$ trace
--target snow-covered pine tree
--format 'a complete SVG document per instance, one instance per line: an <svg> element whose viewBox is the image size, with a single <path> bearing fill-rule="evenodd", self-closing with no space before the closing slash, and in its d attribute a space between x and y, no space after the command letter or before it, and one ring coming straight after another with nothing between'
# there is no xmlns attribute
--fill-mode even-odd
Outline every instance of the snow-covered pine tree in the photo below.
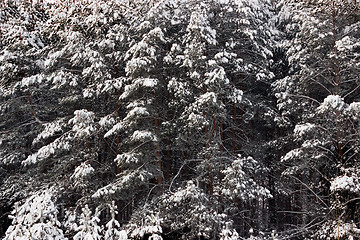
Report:
<svg viewBox="0 0 360 240"><path fill-rule="evenodd" d="M286 54L290 65L289 76L274 83L279 109L290 120L294 130L292 139L295 143L288 146L293 149L282 156L282 162L289 167L283 173L294 183L293 187L299 190L299 194L296 198L296 208L304 212L299 219L304 229L313 234L315 225L308 225L315 215L319 217L319 222L326 216L330 216L326 222L312 238L321 239L325 237L329 239L348 238L356 237L357 225L352 225L353 215L352 210L354 202L353 198L354 190L349 190L339 187L339 179L344 180L351 176L351 181L356 181L358 171L355 166L357 161L358 138L356 134L358 130L358 123L353 114L357 111L359 86L358 74L359 70L358 64L359 54L357 53L359 24L356 18L358 11L353 4L345 1L316 1L311 3L304 1L286 1L281 16L288 39L283 43L287 50ZM315 206L318 212L321 208L322 215L313 211ZM315 201L319 204L308 205ZM338 223L336 228L334 222Z"/></svg>
<svg viewBox="0 0 360 240"><path fill-rule="evenodd" d="M61 223L57 219L58 211L53 200L55 195L53 189L48 189L41 192L35 193L30 197L21 205L17 202L11 216L12 220L13 218L12 224L7 230L4 239L9 240L28 239L32 239L41 240L39 239L50 240L54 239L61 240L66 240L66 239L61 228Z"/></svg>
<svg viewBox="0 0 360 240"><path fill-rule="evenodd" d="M158 133L159 129L158 108L157 104L161 89L162 81L162 75L157 73L161 67L161 51L166 41L162 29L158 27L152 28L150 21L145 21L135 28L136 33L140 35L138 42L133 41L132 45L125 55L126 65L125 71L127 76L123 82L123 91L119 98L119 104L126 114L120 118L104 136L107 139L112 139L113 146L117 154L115 161L118 167L116 180L99 190L92 196L96 198L114 194L119 198L123 198L128 199L138 193L135 189L139 189L140 187L149 186L150 180L155 179L157 183L161 183L162 175Z"/></svg>
<svg viewBox="0 0 360 240"><path fill-rule="evenodd" d="M101 233L102 229L101 228L98 224L100 220L98 217L99 213L97 208L96 211L94 215L92 215L92 213L88 206L86 204L84 208L82 208L82 212L80 218L79 225L73 238L75 240L99 240L103 237L101 237Z"/></svg>
<svg viewBox="0 0 360 240"><path fill-rule="evenodd" d="M52 238L54 234L63 239L57 217L69 238L83 238L89 231L86 225L105 223L106 237L144 239L187 238L246 239L307 238L316 239L358 238L358 197L359 170L355 167L358 162L359 66L358 22L359 14L353 1L298 1L242 0L163 0L159 1L139 0L133 1L103 0L27 1L1 1L0 21L0 236L8 227L13 236L31 235L38 239ZM37 189L48 189L50 184L56 191L56 203L62 210L40 220L27 210L25 214L37 219L30 224L22 222L22 206L15 208L13 223L3 220L15 202L39 196ZM76 210L87 204L93 209L103 206L114 200L110 213L84 218L84 212L79 229ZM102 238L100 227L88 238ZM272 9L276 4L280 11L277 19ZM276 37L284 40L279 49ZM281 31L280 35L274 28L274 21ZM280 179L279 172L286 166L286 170Z"/></svg>
<svg viewBox="0 0 360 240"><path fill-rule="evenodd" d="M2 72L1 97L1 119L5 126L1 130L1 161L4 168L10 170L1 187L2 203L12 205L15 201L28 195L32 186L40 186L49 182L56 182L64 187L59 197L66 207L74 206L77 200L94 191L111 177L115 168L110 150L97 132L99 128L98 117L107 115L116 108L114 99L118 97L116 91L122 83L118 78L124 67L119 62L124 53L124 25L127 21L121 20L130 9L114 1L104 1L100 2L88 1L57 1L53 3L28 10L17 4L8 4L2 13L1 29L5 34L1 34L2 42L7 42L6 46L1 44L2 56L1 66L5 68L12 63L16 69L13 55L22 51L28 56L21 61L21 76L6 75L7 70ZM104 102L113 102L113 106L94 104L95 101ZM21 174L12 175L12 172L20 173L22 169ZM19 34L14 33L19 30Z"/></svg>
<svg viewBox="0 0 360 240"><path fill-rule="evenodd" d="M146 205L136 212L128 225L130 236L136 239L140 239L143 237L164 234L172 239L185 238L183 239L203 238L208 239L217 238L222 234L238 236L236 231L232 226L231 221L226 214L219 213L216 206L210 198L208 194L198 187L191 179L185 186L177 189L173 192L169 192L154 200L150 205ZM226 226L228 230L228 234L223 231ZM161 238L153 238L156 239L163 239Z"/></svg>
<svg viewBox="0 0 360 240"><path fill-rule="evenodd" d="M113 200L112 204L109 204L109 208L111 217L110 221L106 224L106 227L104 235L104 240L127 240L127 232L124 230L119 230L120 228L120 224L116 219L116 214L118 214L117 209L116 211L117 207L114 202Z"/></svg>
<svg viewBox="0 0 360 240"><path fill-rule="evenodd" d="M166 150L162 154L171 161L170 172L170 187L180 184L185 179L191 179L202 182L199 187L205 190L211 203L203 205L210 208L205 211L213 211L212 204L231 212L235 215L241 210L234 206L238 206L237 201L248 201L259 196L266 198L271 195L266 190L253 181L251 176L254 172L261 171L260 163L250 158L243 158L244 162L249 160L240 171L244 171L242 176L250 181L239 179L240 183L232 189L240 194L242 190L241 184L255 195L242 198L226 195L231 183L220 184L224 177L224 173L229 174L228 180L238 173L233 173L231 167L232 161L234 168L242 167L236 165L240 162L235 154L231 154L227 149L231 148L231 143L228 139L229 129L235 128L237 123L232 120L234 103L239 109L243 98L242 91L236 87L234 75L239 73L244 60L235 53L235 48L233 37L236 31L221 36L222 23L212 24L220 19L216 19L214 14L225 15L233 5L225 3L222 5L215 1L204 4L197 1L180 2L176 1L165 1L155 6L153 10L159 18L155 18L156 23L167 26L166 35L170 42L168 51L164 59L167 87L169 101L166 110L166 119L163 123L163 139L171 138L167 141L163 140ZM170 214L163 216L167 209L159 208L158 213L165 221L173 222ZM145 209L139 208L135 216L143 216L147 214ZM249 79L255 79L259 69L253 69ZM141 229L139 218L134 217L132 223ZM215 235L219 234L222 225L211 233ZM257 195L256 189L260 188L264 190ZM219 197L220 201L213 198L213 194ZM250 57L245 62L250 65L251 61ZM171 21L171 25L167 24L161 21ZM176 232L184 231L177 227ZM227 44L219 44L222 40ZM153 201L159 206L158 200ZM157 208L151 205L147 208ZM176 209L171 210L175 215ZM238 217L237 221L244 221ZM213 29L214 25L219 31ZM171 179L172 173L175 179ZM227 133L223 132L226 127ZM265 65L263 71L267 70ZM244 38L249 35L244 34ZM227 218L226 214L222 217ZM224 207L229 205L233 207ZM223 24L231 24L227 22Z"/></svg>
<svg viewBox="0 0 360 240"><path fill-rule="evenodd" d="M42 57L41 50L45 46L38 31L35 26L40 23L46 20L46 15L38 9L34 9L30 11L23 8L21 4L16 6L12 3L4 4L0 11L0 74L0 155L1 177L0 197L1 207L0 233L4 234L9 222L4 220L15 202L27 198L32 190L33 186L26 183L30 181L30 176L25 174L18 174L21 169L20 163L24 160L29 153L29 147L33 138L36 134L33 128L39 124L38 112L33 109L33 97L29 91L19 91L17 84L23 78L39 72L39 67L36 63L36 59Z"/></svg>

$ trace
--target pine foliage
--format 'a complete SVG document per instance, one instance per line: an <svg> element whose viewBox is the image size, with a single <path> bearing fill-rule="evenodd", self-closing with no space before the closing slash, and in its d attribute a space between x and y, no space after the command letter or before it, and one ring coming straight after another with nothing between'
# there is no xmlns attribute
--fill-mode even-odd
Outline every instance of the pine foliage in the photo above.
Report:
<svg viewBox="0 0 360 240"><path fill-rule="evenodd" d="M5 240L18 239L93 240L107 239L223 239L360 239L359 211L360 175L359 163L360 141L359 137L360 91L360 22L359 1L332 0L301 1L289 0L161 0L157 1L141 0L63 0L7 0L0 3L0 234Z"/></svg>

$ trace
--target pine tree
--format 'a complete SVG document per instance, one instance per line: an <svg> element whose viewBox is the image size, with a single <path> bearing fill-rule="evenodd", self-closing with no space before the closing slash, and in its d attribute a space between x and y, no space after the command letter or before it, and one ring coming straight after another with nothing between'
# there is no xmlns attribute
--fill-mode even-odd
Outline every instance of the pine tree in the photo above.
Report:
<svg viewBox="0 0 360 240"><path fill-rule="evenodd" d="M0 14L0 236L8 228L5 239L86 239L163 239L167 238L238 239L350 239L359 237L358 211L359 177L358 163L359 141L359 13L355 1L319 1L221 0L201 1L197 0L125 1L111 0L19 1L2 1ZM15 203L19 201L12 214L12 222L4 219ZM89 208L98 210L93 216ZM65 237L61 229L67 229Z"/></svg>
<svg viewBox="0 0 360 240"><path fill-rule="evenodd" d="M222 207L223 205L227 212L230 208L224 206L230 203L236 205L237 198L232 200L225 194L227 187L220 183L224 178L223 174L227 170L230 175L231 165L234 161L234 168L238 164L237 157L226 152L228 141L223 133L224 125L230 129L235 127L236 122L232 121L232 107L228 108L234 104L239 109L243 99L243 93L235 86L233 76L232 67L240 67L241 62L233 51L235 47L231 45L231 33L223 37L209 25L215 20L207 17L223 11L221 7L214 2L207 4L202 4L192 1L183 3L170 1L158 5L153 11L160 17L153 21L158 24L168 26L161 21L166 21L162 17L172 12L171 7L185 10L176 12L171 17L172 27L166 29L167 37L170 41L169 50L164 59L165 69L163 70L168 72L166 80L167 84L167 98L169 102L165 111L167 120L162 123L164 134L163 145L167 150L162 152L167 159L166 166L170 164L173 171L168 174L176 177L170 183L170 187L175 186L185 178L201 182L200 188L204 188L212 204ZM244 181L244 188L252 189L256 186L261 187L257 184ZM264 194L259 194L265 198L271 195L264 188ZM216 201L211 195L220 196L221 201ZM225 40L230 43L219 46L219 42ZM208 211L213 211L210 205L204 204ZM167 211L165 207L159 209L160 214ZM253 198L249 196L242 199L246 202ZM174 65L183 71L177 71L173 70ZM230 7L224 4L224 13ZM139 214L145 214L142 209L138 209ZM245 167L246 174L252 171ZM219 230L214 230L213 234L219 234ZM194 9L188 10L189 4ZM231 209L236 215L236 208ZM221 28L221 23L216 27ZM239 193L241 187L239 183Z"/></svg>
<svg viewBox="0 0 360 240"><path fill-rule="evenodd" d="M312 209L306 203L317 200L320 206L316 209L322 209L323 216L330 213L330 220L312 237L321 239L325 236L332 236L331 240L340 237L354 237L354 231L348 229L346 233L335 232L334 221L338 222L339 228L349 229L353 216L347 201L353 198L351 192L344 191L340 194L336 187L339 179L346 178L348 174L355 176L357 171L355 167L357 160L357 136L352 134L357 132L357 123L352 116L358 104L356 93L358 89L357 76L358 69L354 61L358 58L358 54L350 50L356 49L355 44L357 38L350 29L358 29L358 24L355 19L356 11L351 10L351 3L336 1L329 5L322 1L312 3L302 2L285 5L284 15L290 12L294 13L293 17L287 16L289 21L285 29L288 31L289 40L284 42L287 47L287 57L291 68L288 76L276 83L275 88L282 91L277 94L280 110L293 124L293 149L282 157L282 162L289 166L283 173L291 179L300 191L297 201L297 208L305 212L300 221L304 225L311 220ZM291 11L286 10L289 5Z"/></svg>
<svg viewBox="0 0 360 240"><path fill-rule="evenodd" d="M207 239L222 235L219 233L226 234L223 228L228 227L229 235L237 236L236 230L232 228L230 219L224 214L217 212L216 205L209 199L208 194L201 189L192 181L188 181L185 186L177 189L173 192L168 192L149 205L145 205L141 210L135 213L128 227L132 237L140 238L147 235L152 236L161 234L166 229L172 238L185 238L190 239L198 237L202 237ZM146 219L143 224L144 217Z"/></svg>
<svg viewBox="0 0 360 240"><path fill-rule="evenodd" d="M117 205L116 207L114 200L111 205L109 204L110 211L111 217L110 221L106 224L106 228L105 232L104 237L105 240L117 240L115 239L124 240L128 240L126 231L123 230L119 231L120 225L120 224L116 219L115 217L118 212L117 211Z"/></svg>
<svg viewBox="0 0 360 240"><path fill-rule="evenodd" d="M95 213L92 217L92 213L88 206L86 204L84 208L82 208L82 213L80 219L80 223L77 229L77 233L75 234L73 239L76 240L100 240L101 238L101 232L102 230L100 226L98 226L98 222L100 221L98 217L99 213L97 209Z"/></svg>
<svg viewBox="0 0 360 240"><path fill-rule="evenodd" d="M106 138L113 138L117 154L115 161L118 167L117 175L117 180L95 193L93 197L99 197L107 194L109 188L116 191L119 197L124 191L128 197L135 193L131 189L135 189L142 185L148 185L150 180L156 178L158 183L161 183L162 174L161 169L161 160L159 154L159 138L157 134L159 126L158 120L157 95L161 85L161 76L156 76L155 72L160 63L160 57L158 56L159 46L165 42L164 35L160 28L154 28L145 33L138 43L134 43L124 56L127 61L125 71L128 77L123 81L124 86L123 91L119 98L119 103L126 112L126 114L120 121L116 122L108 132L103 136ZM145 21L142 25L140 31L146 30L149 23ZM123 138L122 142L118 141L119 137Z"/></svg>
<svg viewBox="0 0 360 240"><path fill-rule="evenodd" d="M25 203L19 206L19 202L15 204L15 208L12 213L11 218L13 219L12 224L7 231L4 239L8 240L23 239L44 239L49 240L51 239L66 240L66 239L61 228L61 223L57 219L58 211L52 199L54 194L52 189L37 193L26 199Z"/></svg>

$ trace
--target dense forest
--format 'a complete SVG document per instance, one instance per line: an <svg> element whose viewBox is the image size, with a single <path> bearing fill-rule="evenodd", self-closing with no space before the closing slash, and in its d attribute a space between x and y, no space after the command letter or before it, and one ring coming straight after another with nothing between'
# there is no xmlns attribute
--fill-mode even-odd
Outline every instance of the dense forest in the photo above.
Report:
<svg viewBox="0 0 360 240"><path fill-rule="evenodd" d="M0 5L0 238L7 240L80 240L147 239L151 240L182 239L257 240L288 239L345 240L360 239L360 2L354 0L80 0L2 0Z"/></svg>

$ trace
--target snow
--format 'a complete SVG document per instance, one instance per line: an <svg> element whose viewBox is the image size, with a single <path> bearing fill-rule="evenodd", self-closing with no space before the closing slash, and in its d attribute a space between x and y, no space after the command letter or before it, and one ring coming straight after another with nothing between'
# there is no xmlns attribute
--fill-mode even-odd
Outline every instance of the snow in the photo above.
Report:
<svg viewBox="0 0 360 240"><path fill-rule="evenodd" d="M286 156L281 157L281 162L287 162L289 161L297 158L303 154L303 151L300 149L295 149L290 151L285 155Z"/></svg>
<svg viewBox="0 0 360 240"><path fill-rule="evenodd" d="M61 70L58 72L52 73L49 80L52 80L52 84L55 85L51 88L54 89L55 89L67 86L75 87L79 84L78 83L79 80L77 76L69 72L66 72Z"/></svg>
<svg viewBox="0 0 360 240"><path fill-rule="evenodd" d="M315 235L319 237L317 238L323 240L342 239L353 240L355 235L352 233L359 229L358 228L354 222L347 223L340 219L339 219L332 221L330 220L324 223L320 230Z"/></svg>
<svg viewBox="0 0 360 240"><path fill-rule="evenodd" d="M73 124L73 126L72 131L76 132L76 137L82 137L91 135L96 129L94 124L95 114L92 112L85 109L81 109L83 110L76 110L74 113L74 118L73 118L69 120L69 124Z"/></svg>
<svg viewBox="0 0 360 240"><path fill-rule="evenodd" d="M128 233L124 230L119 231L118 228L120 228L120 225L117 220L113 218L106 224L106 229L107 229L104 236L104 240L128 240L127 234Z"/></svg>
<svg viewBox="0 0 360 240"><path fill-rule="evenodd" d="M164 43L166 42L164 35L164 34L161 28L157 27L156 28L149 31L148 35L152 37L153 38L157 38Z"/></svg>
<svg viewBox="0 0 360 240"><path fill-rule="evenodd" d="M87 204L83 209L82 207L82 213L80 219L80 224L76 230L77 232L73 238L75 240L100 240L101 238L101 227L97 225L100 220L99 221L98 214L100 213L96 212L92 217L92 213L89 208Z"/></svg>
<svg viewBox="0 0 360 240"><path fill-rule="evenodd" d="M136 79L130 84L125 86L124 91L120 96L119 98L121 99L125 99L132 95L134 92L140 89L141 89L141 87L149 88L153 88L157 86L158 85L158 81L157 79L149 78L138 78L140 79Z"/></svg>
<svg viewBox="0 0 360 240"><path fill-rule="evenodd" d="M47 145L40 148L37 152L33 154L28 156L23 162L22 160L22 164L25 165L35 164L48 158L54 154L59 150L69 150L71 147L70 142L66 139L59 138Z"/></svg>
<svg viewBox="0 0 360 240"><path fill-rule="evenodd" d="M338 51L343 52L349 52L353 50L355 48L360 46L360 43L355 41L350 37L348 36L346 36L341 39L336 41L335 46L336 47Z"/></svg>
<svg viewBox="0 0 360 240"><path fill-rule="evenodd" d="M134 230L131 235L132 238L141 238L148 234L150 235L149 240L160 240L164 239L158 234L161 234L162 233L162 229L161 224L163 221L164 220L158 216L160 215L155 215L151 214L153 215L147 215L145 219L144 220L144 226L141 227Z"/></svg>
<svg viewBox="0 0 360 240"><path fill-rule="evenodd" d="M82 39L82 34L80 32L76 31L69 31L67 35L67 41L72 42L72 41L76 42L80 39Z"/></svg>
<svg viewBox="0 0 360 240"><path fill-rule="evenodd" d="M146 130L137 130L135 131L134 131L131 137L131 140L134 141L151 141L155 142L157 141L157 137L150 131Z"/></svg>
<svg viewBox="0 0 360 240"><path fill-rule="evenodd" d="M227 64L232 59L236 58L237 56L238 55L234 53L230 53L225 50L221 52L220 52L216 54L215 53L214 59L221 63Z"/></svg>
<svg viewBox="0 0 360 240"><path fill-rule="evenodd" d="M83 97L86 98L91 98L95 96L95 91L92 89L86 88L88 89L84 89L83 92Z"/></svg>
<svg viewBox="0 0 360 240"><path fill-rule="evenodd" d="M153 174L144 169L139 168L135 170L128 170L124 171L120 174L115 182L105 186L97 190L92 196L92 198L97 198L106 197L106 196L115 194L125 190L126 192L134 186L139 186L135 183L141 182L139 183L143 183L154 177Z"/></svg>
<svg viewBox="0 0 360 240"><path fill-rule="evenodd" d="M229 228L228 226L224 226L220 234L220 240L238 240L240 237L236 230L234 229Z"/></svg>
<svg viewBox="0 0 360 240"><path fill-rule="evenodd" d="M341 191L347 191L355 193L359 193L360 191L360 183L359 178L354 175L350 176L345 175L343 176L339 176L332 180L331 183L330 189L332 192Z"/></svg>
<svg viewBox="0 0 360 240"><path fill-rule="evenodd" d="M105 196L109 194L113 194L119 189L116 186L112 185L108 185L106 186L101 188L96 191L92 196L92 198L99 198L103 196Z"/></svg>
<svg viewBox="0 0 360 240"><path fill-rule="evenodd" d="M186 101L186 97L190 95L191 93L189 90L188 82L182 82L175 78L172 78L169 82L167 86L170 92L173 92L175 98L179 100L180 101Z"/></svg>
<svg viewBox="0 0 360 240"><path fill-rule="evenodd" d="M81 163L80 166L76 167L74 172L73 175L71 175L70 179L72 179L76 181L80 179L82 179L87 176L91 174L95 171L93 167L89 164L85 162L83 163Z"/></svg>
<svg viewBox="0 0 360 240"><path fill-rule="evenodd" d="M125 79L121 77L120 78L108 80L105 80L104 83L102 83L98 84L97 88L97 92L98 96L100 93L112 93L117 91L115 90L120 90L122 87Z"/></svg>
<svg viewBox="0 0 360 240"><path fill-rule="evenodd" d="M188 116L187 120L189 128L190 127L200 127L200 128L205 125L207 124L207 122L203 115L198 114L191 112Z"/></svg>
<svg viewBox="0 0 360 240"><path fill-rule="evenodd" d="M148 21L143 21L137 28L139 31L149 29L151 25L152 24Z"/></svg>
<svg viewBox="0 0 360 240"><path fill-rule="evenodd" d="M360 102L352 102L349 106L347 110L347 111L353 119L354 120L358 120L360 115Z"/></svg>
<svg viewBox="0 0 360 240"><path fill-rule="evenodd" d="M206 85L214 85L220 87L224 87L230 83L230 82L226 75L225 69L221 67L217 67L219 68L216 68L212 71L205 74L206 78L207 77L204 83Z"/></svg>
<svg viewBox="0 0 360 240"><path fill-rule="evenodd" d="M301 148L306 149L314 149L316 147L321 146L321 142L317 139L309 139L311 140L307 140L302 143ZM320 155L314 155L314 157L318 156Z"/></svg>
<svg viewBox="0 0 360 240"><path fill-rule="evenodd" d="M127 232L124 230L119 231L120 225L120 224L116 219L116 214L118 214L117 210L117 206L116 206L114 201L113 200L111 205L109 204L110 211L111 217L110 221L106 224L106 230L104 236L104 240L127 240Z"/></svg>
<svg viewBox="0 0 360 240"><path fill-rule="evenodd" d="M121 153L123 154L118 154L114 160L118 165L127 164L131 164L138 163L139 161L139 160L136 155L137 154L131 153Z"/></svg>
<svg viewBox="0 0 360 240"><path fill-rule="evenodd" d="M69 150L71 146L70 141L72 140L69 135L65 135L56 139L49 144L42 147L35 153L27 157L22 163L23 165L35 164L50 157L51 155L55 154L60 150ZM75 132L75 138L80 138L88 136L92 134L96 129L94 122L95 117L94 113L84 109L82 110L76 110L74 113L74 118L69 120L69 124L73 124L72 132ZM45 130L39 135L39 139L36 138L34 141L36 142L42 138L50 135L60 131L60 127L53 129L56 132L48 131L47 132L46 127L52 126L56 126L56 122L52 124L45 125Z"/></svg>
<svg viewBox="0 0 360 240"><path fill-rule="evenodd" d="M109 116L102 117L99 122L99 124L100 126L105 128L108 127L113 126L115 124L115 120L113 116L111 115L107 115Z"/></svg>
<svg viewBox="0 0 360 240"><path fill-rule="evenodd" d="M297 138L301 138L301 137L305 136L310 133L316 129L316 125L314 124L308 123L304 123L306 124L299 124L295 126L294 130L294 134Z"/></svg>
<svg viewBox="0 0 360 240"><path fill-rule="evenodd" d="M237 104L237 103L241 103L243 98L243 91L240 90L235 88L233 91L233 94L230 96L229 97L231 101Z"/></svg>
<svg viewBox="0 0 360 240"><path fill-rule="evenodd" d="M113 126L109 131L105 133L104 138L107 138L119 132L120 130L124 128L124 124L121 122L119 123L117 123L114 125Z"/></svg>
<svg viewBox="0 0 360 240"><path fill-rule="evenodd" d="M145 87L155 87L158 83L159 82L155 79L148 78L144 78L143 80L142 78L142 85Z"/></svg>
<svg viewBox="0 0 360 240"><path fill-rule="evenodd" d="M64 54L63 50L60 50L49 54L47 59L45 60L44 65L45 67L49 67L53 66L57 61L55 60L58 59L62 56L63 56Z"/></svg>
<svg viewBox="0 0 360 240"><path fill-rule="evenodd" d="M219 193L225 195L233 199L242 199L243 201L247 201L251 199L255 199L260 196L267 198L272 197L269 190L263 187L256 183L252 176L259 169L257 161L251 157L244 158L238 155L238 159L234 160L231 165L222 171L224 175L219 191L221 192Z"/></svg>
<svg viewBox="0 0 360 240"><path fill-rule="evenodd" d="M176 202L174 203L179 203L183 201L187 198L199 198L201 193L199 192L197 187L192 180L191 180L186 183L186 188L182 190L180 190L173 194L173 195L169 201Z"/></svg>
<svg viewBox="0 0 360 240"><path fill-rule="evenodd" d="M322 113L330 111L342 111L345 109L346 105L343 98L341 96L337 95L328 95L317 109L318 113Z"/></svg>
<svg viewBox="0 0 360 240"><path fill-rule="evenodd" d="M73 222L81 224L75 227L61 226L56 222L56 208L50 215L41 207L27 211L17 205L18 211L13 212L13 219L23 220L22 215L37 221L30 224L13 224L8 232L16 239L30 239L30 235L14 236L21 232L32 231L32 238L47 239L39 234L56 227L68 231L66 236L73 239L105 239L123 239L144 237L154 240L167 236L180 234L183 239L196 238L230 240L249 237L246 228L255 227L249 239L255 239L263 223L267 224L269 213L267 198L272 196L266 186L274 186L275 202L283 196L282 187L296 191L296 185L281 186L280 171L287 167L302 170L301 175L319 170L319 175L305 192L313 191L319 193L332 191L328 197L343 196L346 201L360 192L357 174L341 174L340 165L351 165L358 160L360 102L344 103L357 98L356 69L359 64L357 27L339 26L336 45L331 47L330 25L321 25L319 33L314 25L323 23L310 13L305 20L292 15L308 14L297 1L291 1L287 9L263 9L265 4L276 4L269 0L218 0L214 2L181 0L148 1L112 0L90 0L60 1L44 0L56 4L40 12L13 7L1 9L1 45L3 49L0 54L1 115L0 160L15 159L11 165L4 164L2 172L6 194L14 193L10 201L36 195L47 201L33 200L31 205L51 205L45 196L33 192L50 184L59 188L59 195L50 199L73 213ZM317 56L334 57L334 46L337 54L343 84L339 86L339 95L323 96L308 88L309 79L323 82L333 93L331 73L319 72L326 75L314 78L317 69L310 69L313 63L321 69L331 68L334 61L322 63ZM33 106L44 123L34 124L26 97L27 88L33 96ZM321 220L334 217L328 210L340 213L332 201L328 201L329 209L320 209ZM254 208L244 229L239 229L243 222L241 206ZM162 187L171 182L169 191L157 190L155 178L160 175L165 176ZM283 19L263 17L271 10L283 12ZM165 164L169 157L170 165L158 167L155 152L161 153ZM335 140L343 143L344 153L340 161L337 155ZM123 205L119 217L114 202L107 213L108 203L114 199ZM103 209L101 230L97 213L90 213L98 206ZM126 217L133 221L140 219L135 231L131 232ZM307 58L313 48L310 34L316 35L316 53ZM313 201L313 206L307 206L305 197L302 211L312 211L319 202ZM286 197L283 206L291 207L297 200ZM274 25L285 32L273 33L266 25ZM15 89L4 97L5 87L15 84ZM26 188L21 190L14 180L26 182ZM151 214L138 203L155 207ZM16 19L8 21L6 13L13 11ZM275 69L280 80L274 79L269 69ZM321 104L306 98L310 92ZM154 116L159 116L159 128L155 129ZM241 151L247 157L233 156L236 150ZM311 232L321 224L316 217ZM18 162L24 160L23 165L41 163L34 166L18 166ZM347 227L339 226L340 232L352 231ZM273 173L275 182L269 182L268 175ZM268 227L263 238L271 238ZM312 8L317 4L301 0ZM271 42L272 38L278 38L280 44ZM33 20L33 14L45 19ZM34 176L43 169L44 174L39 177ZM78 189L80 181L88 185ZM342 218L348 219L347 208ZM331 178L331 185L322 183ZM25 6L27 1L16 0ZM116 220L122 218L122 225ZM348 238L344 232L341 238ZM269 134L259 136L269 130ZM270 167L270 172L262 164Z"/></svg>
<svg viewBox="0 0 360 240"><path fill-rule="evenodd" d="M30 44L31 45L36 48L39 49L44 48L45 46L44 44L39 37L35 36L35 34L31 33L30 33L27 38L27 40Z"/></svg>
<svg viewBox="0 0 360 240"><path fill-rule="evenodd" d="M263 72L260 72L256 74L256 79L259 81L263 81L261 80L267 79L268 76Z"/></svg>
<svg viewBox="0 0 360 240"><path fill-rule="evenodd" d="M21 84L22 86L27 87L32 86L30 85L38 84L42 83L45 79L45 76L42 74L38 74L36 75L35 75L22 79Z"/></svg>
<svg viewBox="0 0 360 240"><path fill-rule="evenodd" d="M145 58L136 58L127 62L126 67L125 69L126 73L130 75L134 73L139 69L145 69L150 67L151 61L149 59Z"/></svg>
<svg viewBox="0 0 360 240"><path fill-rule="evenodd" d="M216 104L218 100L217 99L216 93L212 92L207 92L207 93L200 95L200 96L197 100L197 101L199 105L203 105L207 103L213 103L209 105Z"/></svg>
<svg viewBox="0 0 360 240"><path fill-rule="evenodd" d="M190 78L195 79L200 79L201 75L196 71L194 71L190 74Z"/></svg>
<svg viewBox="0 0 360 240"><path fill-rule="evenodd" d="M171 50L169 51L174 52L180 52L181 50L181 46L179 44L175 43L173 43L171 47Z"/></svg>
<svg viewBox="0 0 360 240"><path fill-rule="evenodd" d="M212 45L216 45L217 44L216 37L216 30L212 29L209 25L209 23L205 13L198 10L195 10L191 15L190 19L189 24L187 27L187 32L192 33L200 33L200 36L208 43Z"/></svg>

